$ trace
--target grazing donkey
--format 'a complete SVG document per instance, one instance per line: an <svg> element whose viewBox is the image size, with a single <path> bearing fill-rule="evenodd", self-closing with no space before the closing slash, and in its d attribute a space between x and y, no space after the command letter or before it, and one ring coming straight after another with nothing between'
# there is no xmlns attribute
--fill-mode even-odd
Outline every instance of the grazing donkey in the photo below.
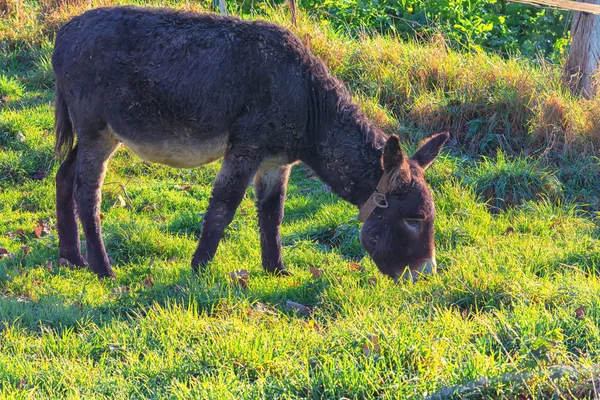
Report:
<svg viewBox="0 0 600 400"><path fill-rule="evenodd" d="M89 267L99 276L113 276L101 235L99 212L102 184L109 159L122 142L145 160L180 168L192 168L223 158L222 168L216 177L198 246L191 264L196 272L210 261L252 178L256 189L263 267L271 273L288 274L282 261L280 232L287 182L292 164L302 160L341 197L360 208L359 219L364 222L359 240L382 272L394 278L415 276L435 270L433 223L435 215L433 199L424 178L424 170L431 164L448 138L447 132L430 138L410 159L402 152L398 136L387 136L367 120L340 81L332 77L324 65L287 29L262 21L245 21L238 18L161 9L118 7L94 9L72 19L59 30L51 61L56 79L56 152L67 157L56 174L57 210L60 256L81 267L87 264L81 253L77 221L78 214L86 237Z"/></svg>

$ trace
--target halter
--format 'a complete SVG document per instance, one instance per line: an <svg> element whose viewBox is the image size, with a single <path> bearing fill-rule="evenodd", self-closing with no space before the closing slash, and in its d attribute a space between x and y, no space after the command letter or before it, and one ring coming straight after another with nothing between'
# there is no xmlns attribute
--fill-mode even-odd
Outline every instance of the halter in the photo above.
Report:
<svg viewBox="0 0 600 400"><path fill-rule="evenodd" d="M387 172L384 172L375 190L371 195L367 201L363 204L359 211L358 220L364 222L372 213L376 208L387 208L388 204L386 196L389 192L389 176Z"/></svg>

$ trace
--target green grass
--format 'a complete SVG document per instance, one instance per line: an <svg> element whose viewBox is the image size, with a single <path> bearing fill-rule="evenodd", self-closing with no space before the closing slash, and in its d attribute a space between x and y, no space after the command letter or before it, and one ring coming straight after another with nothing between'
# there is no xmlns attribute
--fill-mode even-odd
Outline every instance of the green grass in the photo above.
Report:
<svg viewBox="0 0 600 400"><path fill-rule="evenodd" d="M395 284L380 274L359 245L357 210L327 191L302 165L293 169L283 227L284 261L294 276L279 279L262 272L253 191L250 187L209 268L198 278L192 276L190 262L219 163L192 170L176 170L143 162L127 150L119 150L109 166L102 205L104 237L118 279L100 281L90 272L59 267L54 200L54 176L59 164L52 158L53 132L52 82L48 64L52 41L35 34L34 29L10 32L4 20L0 53L0 93L7 97L0 106L0 247L12 254L0 259L0 398L227 398L458 398L593 398L600 357L600 251L597 195L600 165L594 157L569 158L555 149L534 158L503 153L482 159L466 144L447 150L428 171L437 207L436 246L440 273L414 284ZM401 132L412 149L428 128L413 129L400 108L387 107L389 96L404 96L406 88L389 82L400 82L406 64L391 62L372 69L358 56L374 51L372 46L404 46L405 56L424 54L431 47L380 37L350 41L306 20L300 29L311 32L313 49L325 56L323 45L353 50L339 65L328 59L334 71L356 89L363 108L389 132ZM423 96L438 99L466 89L458 80L455 87L416 87ZM506 93L487 87L494 95L488 106L528 113L521 102L502 103ZM519 61L491 59L490 69L505 77ZM228 273L245 268L251 273L246 290L233 284ZM310 306L310 315L297 314L285 306L288 300ZM366 90L378 75L385 84L379 92ZM33 231L41 223L51 228L38 239ZM349 261L359 262L364 271L350 269ZM312 277L310 267L322 269L321 277ZM479 80L466 69L461 79ZM24 20L42 31L39 20ZM49 174L41 180L33 179L40 170ZM274 11L270 18L281 20L282 14ZM457 118L467 115L458 105ZM485 195L493 187L495 196Z"/></svg>

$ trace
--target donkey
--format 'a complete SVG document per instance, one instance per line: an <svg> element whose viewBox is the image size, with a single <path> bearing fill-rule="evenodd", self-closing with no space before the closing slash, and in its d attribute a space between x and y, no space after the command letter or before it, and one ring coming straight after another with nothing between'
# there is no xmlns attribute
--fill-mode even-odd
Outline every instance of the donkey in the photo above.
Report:
<svg viewBox="0 0 600 400"><path fill-rule="evenodd" d="M172 10L129 7L111 7L91 10L67 22L58 32L51 61L56 79L55 106L56 153L64 159L56 175L56 201L60 256L79 267L89 266L99 277L114 277L102 239L99 212L101 189L109 158L122 143L145 160L180 168L193 168L223 158L222 166L216 178L192 265L196 273L209 263L250 182L254 178L263 266L269 273L288 275L282 260L280 226L282 222L287 183L292 165L302 160L342 198L360 208L359 219L364 222L360 236L361 243L382 273L394 278L412 278L435 271L433 223L435 215L434 203L423 173L439 153L449 136L447 132L431 137L409 159L402 150L398 136L387 136L366 118L342 83L331 75L323 63L288 30L268 22ZM87 245L87 261L82 257L76 216L80 218Z"/></svg>

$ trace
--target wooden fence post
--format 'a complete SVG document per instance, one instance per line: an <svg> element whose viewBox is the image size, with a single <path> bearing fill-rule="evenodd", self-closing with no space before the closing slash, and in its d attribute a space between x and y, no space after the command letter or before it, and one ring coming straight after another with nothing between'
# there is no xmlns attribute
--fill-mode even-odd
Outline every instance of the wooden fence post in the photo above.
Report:
<svg viewBox="0 0 600 400"><path fill-rule="evenodd" d="M600 16L582 12L574 12L571 30L572 43L568 59L565 68L565 81L573 93L582 95L588 99L592 98L596 93L598 89L598 81L594 79L596 74L600 73ZM600 5L600 0L582 0L582 2Z"/></svg>
<svg viewBox="0 0 600 400"><path fill-rule="evenodd" d="M225 15L227 15L226 2L226 0L213 0L213 4L214 6L219 8L220 12L220 14Z"/></svg>

